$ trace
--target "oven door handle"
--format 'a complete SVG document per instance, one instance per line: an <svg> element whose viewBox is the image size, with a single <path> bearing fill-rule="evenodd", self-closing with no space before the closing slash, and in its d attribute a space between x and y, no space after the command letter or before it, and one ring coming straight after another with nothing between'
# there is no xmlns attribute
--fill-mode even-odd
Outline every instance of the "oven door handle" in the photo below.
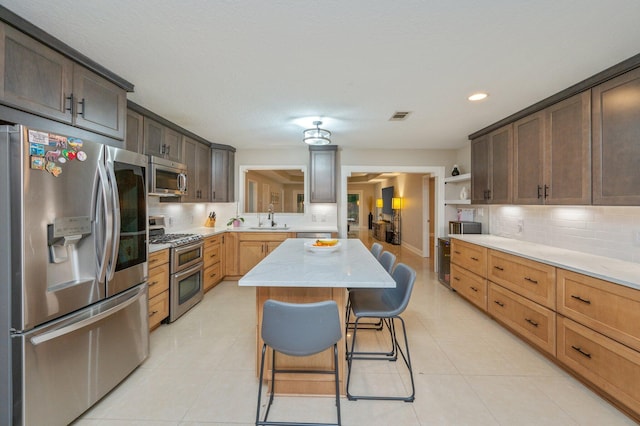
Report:
<svg viewBox="0 0 640 426"><path fill-rule="evenodd" d="M175 247L174 249L174 253L178 255L184 252L190 251L197 248L200 248L202 252L203 242L201 241L194 244L188 244L181 246Z"/></svg>
<svg viewBox="0 0 640 426"><path fill-rule="evenodd" d="M192 275L196 272L204 270L203 269L203 262L199 262L199 263L183 271L178 272L173 275L173 278L178 281L182 280L183 278L187 276Z"/></svg>

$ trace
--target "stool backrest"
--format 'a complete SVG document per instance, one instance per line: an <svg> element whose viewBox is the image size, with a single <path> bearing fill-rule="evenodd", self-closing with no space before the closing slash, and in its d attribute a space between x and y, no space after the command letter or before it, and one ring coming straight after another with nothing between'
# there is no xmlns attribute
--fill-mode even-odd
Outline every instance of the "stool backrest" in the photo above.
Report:
<svg viewBox="0 0 640 426"><path fill-rule="evenodd" d="M396 283L396 287L394 288L385 289L385 292L383 296L394 310L388 314L393 315L398 315L405 310L409 302L416 276L416 271L405 264L399 263L391 274Z"/></svg>
<svg viewBox="0 0 640 426"><path fill-rule="evenodd" d="M376 242L374 243L373 243L370 250L374 257L377 259L379 258L383 248L382 244Z"/></svg>
<svg viewBox="0 0 640 426"><path fill-rule="evenodd" d="M378 259L379 263L384 267L387 272L391 273L396 260L396 256L392 253L384 250Z"/></svg>
<svg viewBox="0 0 640 426"><path fill-rule="evenodd" d="M342 331L337 304L335 301L327 301L312 303L288 303L270 299L264 302L261 335L266 344L277 351L292 356L308 356L322 351L330 347L340 340Z"/></svg>

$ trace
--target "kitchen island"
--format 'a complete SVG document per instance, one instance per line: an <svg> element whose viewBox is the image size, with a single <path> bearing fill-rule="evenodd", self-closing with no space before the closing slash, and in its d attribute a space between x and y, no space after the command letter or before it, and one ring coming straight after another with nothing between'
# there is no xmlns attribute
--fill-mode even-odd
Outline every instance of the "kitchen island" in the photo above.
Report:
<svg viewBox="0 0 640 426"><path fill-rule="evenodd" d="M315 241L308 239L288 239L239 280L239 285L256 287L256 310L257 314L256 343L256 373L259 368L259 361L263 343L260 335L263 304L268 298L293 303L307 303L333 299L338 305L342 323L344 323L344 311L347 288L391 288L395 286L394 280L373 256L359 239L339 239L340 246L333 252L312 252L304 244ZM278 375L276 383L276 392L280 394L333 394L335 390L333 379L325 374L311 375L283 374ZM325 370L333 368L333 351L330 349L313 356L301 358L279 354L276 363L278 368L287 369L312 369ZM345 394L344 374L346 367L344 341L338 343L338 359L342 361L339 371L341 395ZM265 373L265 377L269 377L271 373L269 368ZM269 366L271 362L268 356L265 366Z"/></svg>

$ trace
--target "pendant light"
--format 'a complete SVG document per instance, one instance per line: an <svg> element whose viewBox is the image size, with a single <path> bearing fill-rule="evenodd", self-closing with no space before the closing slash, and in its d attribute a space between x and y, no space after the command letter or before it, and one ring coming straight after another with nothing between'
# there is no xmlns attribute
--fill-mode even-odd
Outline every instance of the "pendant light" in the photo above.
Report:
<svg viewBox="0 0 640 426"><path fill-rule="evenodd" d="M302 132L304 136L303 140L306 144L311 145L326 145L331 143L330 137L332 132L321 128L318 126L322 125L322 121L314 121L313 124L317 128L307 129Z"/></svg>

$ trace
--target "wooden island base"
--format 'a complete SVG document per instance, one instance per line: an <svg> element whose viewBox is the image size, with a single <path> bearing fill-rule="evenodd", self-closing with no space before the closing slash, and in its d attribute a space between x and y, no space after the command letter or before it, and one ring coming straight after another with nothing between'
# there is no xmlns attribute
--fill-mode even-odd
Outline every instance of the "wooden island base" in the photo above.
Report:
<svg viewBox="0 0 640 426"><path fill-rule="evenodd" d="M346 304L346 288L275 287L256 287L257 330L256 335L256 374L259 375L260 364L263 342L261 335L263 303L269 299L292 303L309 303L330 300L336 301L340 317L340 323L344 325L344 308ZM335 387L333 375L329 374L294 374L280 373L276 375L275 393L283 395L309 394L320 395L335 395ZM283 369L292 369L329 370L333 369L333 347L318 354L308 357L293 357L278 353L276 355L276 367ZM344 335L338 343L338 349L340 392L342 396L346 395L345 382L345 372L346 368ZM271 352L268 347L264 376L267 382L270 382L271 372Z"/></svg>

